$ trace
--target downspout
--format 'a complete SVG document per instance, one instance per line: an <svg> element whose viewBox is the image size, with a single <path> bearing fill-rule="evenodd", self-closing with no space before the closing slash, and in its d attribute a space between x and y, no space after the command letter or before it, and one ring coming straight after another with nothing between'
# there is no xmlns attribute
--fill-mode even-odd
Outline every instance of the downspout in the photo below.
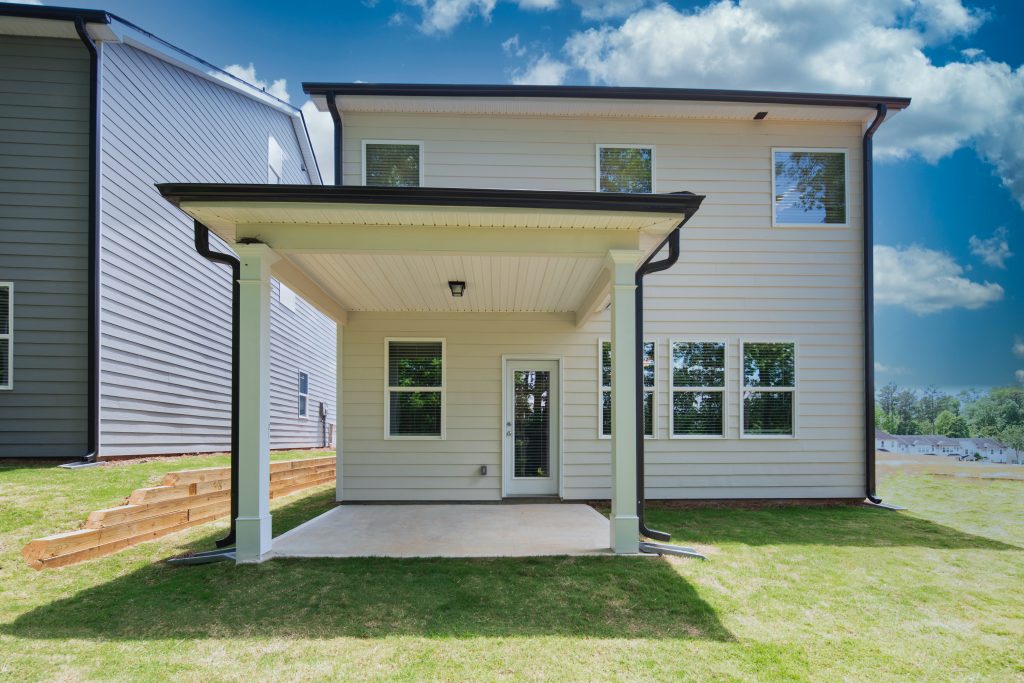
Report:
<svg viewBox="0 0 1024 683"><path fill-rule="evenodd" d="M645 518L645 467L644 408L644 387L643 380L644 358L643 307L643 279L648 274L665 270L672 267L678 260L680 253L680 230L684 222L680 222L673 230L636 271L635 280L635 323L637 371L636 376L636 470L637 484L636 495L640 534L645 537L668 542L672 538L668 533L647 528ZM668 244L670 254L664 259L652 263L652 259Z"/></svg>
<svg viewBox="0 0 1024 683"><path fill-rule="evenodd" d="M89 52L90 65L89 86L90 113L89 117L88 208L88 278L87 291L88 303L87 324L88 328L87 347L88 363L87 386L87 437L86 452L78 462L68 464L73 468L97 463L99 447L99 289L99 245L100 211L98 170L100 138L99 93L99 50L88 32L85 18L79 14L74 21L75 29L81 41Z"/></svg>
<svg viewBox="0 0 1024 683"><path fill-rule="evenodd" d="M334 185L339 186L343 185L342 176L342 143L343 123L337 106L335 93L333 91L326 94L327 105L331 115L333 123L334 161Z"/></svg>
<svg viewBox="0 0 1024 683"><path fill-rule="evenodd" d="M876 471L874 441L875 422L874 417L875 390L874 373L873 264L873 135L886 117L888 108L886 104L880 102L874 119L863 135L862 151L863 219L863 284L864 298L863 302L864 318L864 387L865 488L866 498L875 505L882 502L876 494Z"/></svg>
<svg viewBox="0 0 1024 683"><path fill-rule="evenodd" d="M233 255L211 250L209 244L209 229L197 219L194 223L194 242L196 251L210 261L231 267L232 278L231 391L231 430L230 434L231 502L230 528L228 534L216 542L218 549L235 544L236 535L236 520L238 516L239 460L239 403L240 397L238 372L240 349L239 327L240 299L239 293L240 263L239 259Z"/></svg>

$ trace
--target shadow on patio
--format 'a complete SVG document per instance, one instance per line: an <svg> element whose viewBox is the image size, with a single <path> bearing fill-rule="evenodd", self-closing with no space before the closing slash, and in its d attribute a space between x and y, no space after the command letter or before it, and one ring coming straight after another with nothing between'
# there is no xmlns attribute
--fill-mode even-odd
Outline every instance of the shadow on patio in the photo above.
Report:
<svg viewBox="0 0 1024 683"><path fill-rule="evenodd" d="M226 563L181 568L158 563L22 614L0 631L19 638L116 640L242 637L329 638L343 636L367 638L403 635L456 637L562 635L614 638L695 638L725 641L733 639L712 609L668 563L652 558L556 557L484 559L276 559L257 566L236 566ZM280 533L333 505L330 490L275 510L275 530ZM189 545L196 550L209 548L216 533Z"/></svg>

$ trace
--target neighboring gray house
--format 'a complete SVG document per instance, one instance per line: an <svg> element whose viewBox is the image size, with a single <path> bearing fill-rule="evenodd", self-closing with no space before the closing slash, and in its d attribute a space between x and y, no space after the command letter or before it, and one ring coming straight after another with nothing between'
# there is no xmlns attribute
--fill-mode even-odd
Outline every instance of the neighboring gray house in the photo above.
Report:
<svg viewBox="0 0 1024 683"><path fill-rule="evenodd" d="M213 451L228 449L231 411L230 385L231 269L200 257L194 245L193 222L162 200L154 184L169 181L317 184L321 183L300 111L104 12L0 3L0 336L0 457L80 457L96 451L105 456ZM335 423L336 323L274 279L271 283L271 448L322 446L327 426ZM213 250L231 251L214 237Z"/></svg>

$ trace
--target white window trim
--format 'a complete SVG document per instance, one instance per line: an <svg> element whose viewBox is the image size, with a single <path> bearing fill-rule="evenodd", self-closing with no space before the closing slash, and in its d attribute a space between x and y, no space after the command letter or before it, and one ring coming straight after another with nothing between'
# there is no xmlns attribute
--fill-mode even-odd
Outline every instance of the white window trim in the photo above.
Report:
<svg viewBox="0 0 1024 683"><path fill-rule="evenodd" d="M651 194L657 193L657 157L656 146L652 144L608 144L600 143L595 145L595 192L601 192L601 178L600 153L602 149L611 148L651 149Z"/></svg>
<svg viewBox="0 0 1024 683"><path fill-rule="evenodd" d="M446 385L447 363L446 342L445 338L409 337L384 337L384 375L383 379L384 389L384 420L383 430L385 440L446 440ZM390 342L437 342L441 344L442 367L440 387L390 387L389 382L389 366ZM440 392L441 399L440 435L390 435L390 396L391 392Z"/></svg>
<svg viewBox="0 0 1024 683"><path fill-rule="evenodd" d="M419 187L425 186L425 172L424 142L419 140L393 140L371 139L365 139L361 141L361 182L363 186L367 186L366 169L366 148L368 144L397 145L417 145L419 149Z"/></svg>
<svg viewBox="0 0 1024 683"><path fill-rule="evenodd" d="M686 338L673 338L669 340L668 355L669 389L670 399L669 438L680 440L722 440L728 438L729 428L729 417L727 388L729 383L730 367L730 346L727 340L720 338L710 338L688 337ZM674 382L674 346L678 343L719 343L724 345L724 364L723 368L724 378L723 387L675 387ZM722 393L722 433L709 435L701 434L675 434L673 417L674 405L674 397L676 393L710 393L713 392Z"/></svg>
<svg viewBox="0 0 1024 683"><path fill-rule="evenodd" d="M739 435L740 439L763 440L791 440L799 437L799 383L800 379L799 364L800 353L798 341L791 339L749 339L740 341L738 382L739 386ZM743 366L746 344L765 344L772 343L792 344L794 348L794 387L745 387ZM772 392L787 392L793 394L793 422L791 435L745 434L744 429L744 416L743 393L747 391Z"/></svg>
<svg viewBox="0 0 1024 683"><path fill-rule="evenodd" d="M806 228L817 229L821 228L832 229L847 228L850 224L850 198L849 150L845 148L830 148L772 147L770 153L771 193L770 197L771 217L771 224L773 228ZM775 156L776 152L815 152L842 153L844 157L844 193L846 197L844 223L781 223L776 220L776 189Z"/></svg>
<svg viewBox="0 0 1024 683"><path fill-rule="evenodd" d="M297 397L302 398L304 395L306 399L305 404L305 412L298 411L298 405L297 406L297 416L301 419L308 419L309 405L309 373L299 370L297 380L298 380L297 393ZM304 394L302 391L302 387L301 376L306 375L307 390ZM297 399L297 404L301 403Z"/></svg>
<svg viewBox="0 0 1024 683"><path fill-rule="evenodd" d="M654 344L655 377L653 387L644 387L644 394L652 394L652 435L644 434L644 440L656 440L659 434L658 383L659 370L658 347L657 339L645 339L644 344ZM611 393L611 387L603 385L603 375L602 371L603 359L603 345L611 340L607 338L600 338L597 345L598 353L597 358L598 410L597 433L598 438L604 440L612 439L610 434L603 434L603 398L605 393Z"/></svg>
<svg viewBox="0 0 1024 683"><path fill-rule="evenodd" d="M0 384L0 390L6 391L14 389L14 365L13 361L14 343L14 283L9 281L0 282L0 288L6 288L8 291L8 305L9 309L8 328L8 332L4 334L0 334L0 339L4 339L8 340L8 356L7 360L8 374L8 382L5 384Z"/></svg>

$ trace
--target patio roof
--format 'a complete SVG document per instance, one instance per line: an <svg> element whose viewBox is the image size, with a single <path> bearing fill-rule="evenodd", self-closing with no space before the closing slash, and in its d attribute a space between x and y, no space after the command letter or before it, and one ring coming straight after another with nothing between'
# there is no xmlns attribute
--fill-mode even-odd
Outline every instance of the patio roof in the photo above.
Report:
<svg viewBox="0 0 1024 683"><path fill-rule="evenodd" d="M654 195L547 191L285 185L165 184L157 186L163 196L229 243L263 242L282 258L273 265L273 274L333 318L345 323L348 312L491 312L571 314L578 325L605 307L610 286L604 260L610 250L633 250L649 256L672 230L693 216L704 197L688 193ZM449 294L448 280L467 281L466 295L457 299Z"/></svg>

